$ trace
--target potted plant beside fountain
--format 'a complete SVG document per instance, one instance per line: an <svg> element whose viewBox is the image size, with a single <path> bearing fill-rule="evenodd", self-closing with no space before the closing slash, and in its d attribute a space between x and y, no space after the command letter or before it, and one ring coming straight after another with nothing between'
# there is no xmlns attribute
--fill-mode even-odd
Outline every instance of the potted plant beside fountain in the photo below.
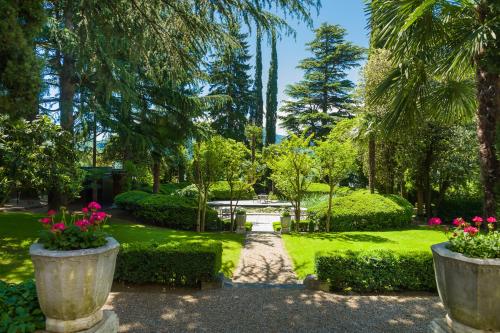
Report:
<svg viewBox="0 0 500 333"><path fill-rule="evenodd" d="M244 209L240 208L239 207L236 211L235 219L236 223L236 232L239 233L245 233L246 231L245 225L246 221L246 212Z"/></svg>
<svg viewBox="0 0 500 333"><path fill-rule="evenodd" d="M281 225L281 233L289 233L290 231L291 217L290 210L285 208L281 215L280 219Z"/></svg>
<svg viewBox="0 0 500 333"><path fill-rule="evenodd" d="M104 233L102 227L110 216L100 210L100 204L93 202L79 212L70 213L63 206L59 214L54 211L49 211L48 216L39 220L45 227L38 241L30 247L30 253L34 266L37 291L40 307L46 318L46 332L116 332L118 328L118 318L114 312L102 310L111 288L119 245L117 241Z"/></svg>
<svg viewBox="0 0 500 333"><path fill-rule="evenodd" d="M447 312L446 318L437 318L431 323L430 332L452 332L457 333L476 332L500 332L500 233L495 230L496 220L493 216L486 219L486 231L481 232L482 218L477 216L472 219L472 225L461 218L454 219L455 228L449 241L432 246L435 273L438 291ZM432 224L440 224L439 218L433 218Z"/></svg>

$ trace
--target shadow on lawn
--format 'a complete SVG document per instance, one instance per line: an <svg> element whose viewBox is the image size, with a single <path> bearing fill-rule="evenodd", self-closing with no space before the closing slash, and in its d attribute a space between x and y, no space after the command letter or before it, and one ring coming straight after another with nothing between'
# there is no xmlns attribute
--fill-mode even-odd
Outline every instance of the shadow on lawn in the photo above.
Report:
<svg viewBox="0 0 500 333"><path fill-rule="evenodd" d="M291 237L296 237L303 238L324 240L331 241L358 242L375 243L398 243L388 238L367 234L347 233L335 232L333 233L320 233L296 234L291 234Z"/></svg>
<svg viewBox="0 0 500 333"><path fill-rule="evenodd" d="M444 316L444 311L437 296L404 297L398 296L345 296L313 291L268 288L239 288L205 291L178 291L150 293L132 293L124 292L111 294L106 308L115 310L120 318L120 332L170 332L176 331L235 332L367 332L424 332L433 318Z"/></svg>

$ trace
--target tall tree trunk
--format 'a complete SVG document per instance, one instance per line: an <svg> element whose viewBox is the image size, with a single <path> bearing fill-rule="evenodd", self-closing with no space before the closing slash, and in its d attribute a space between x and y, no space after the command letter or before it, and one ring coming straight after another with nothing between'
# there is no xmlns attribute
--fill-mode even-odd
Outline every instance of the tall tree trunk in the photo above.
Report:
<svg viewBox="0 0 500 333"><path fill-rule="evenodd" d="M201 190L198 190L199 194L198 195L198 208L197 215L196 230L197 232L201 232L201 216L203 200L202 198L202 194Z"/></svg>
<svg viewBox="0 0 500 333"><path fill-rule="evenodd" d="M417 183L416 189L417 193L417 220L422 223L422 219L424 215L424 189L421 183Z"/></svg>
<svg viewBox="0 0 500 333"><path fill-rule="evenodd" d="M369 155L369 185L370 193L374 194L375 188L376 166L376 145L375 136L374 134L370 134L369 139L368 151Z"/></svg>
<svg viewBox="0 0 500 333"><path fill-rule="evenodd" d="M97 121L95 112L94 111L93 118L93 137L92 158L92 166L95 173L95 169L97 166ZM98 201L98 180L94 177L92 189L92 201Z"/></svg>
<svg viewBox="0 0 500 333"><path fill-rule="evenodd" d="M152 169L153 177L153 187L152 191L154 195L155 194L159 193L160 185L160 180L161 162L159 158L158 157L154 157L153 160L153 165Z"/></svg>
<svg viewBox="0 0 500 333"><path fill-rule="evenodd" d="M330 231L330 227L332 211L332 203L333 191L334 187L330 182L329 190L328 203L328 207L326 221L326 232L328 232Z"/></svg>
<svg viewBox="0 0 500 333"><path fill-rule="evenodd" d="M63 129L73 133L74 127L73 103L76 89L75 76L75 60L73 55L70 52L66 51L62 53L62 69L60 75L60 122ZM64 24L66 29L70 31L74 31L73 15L73 11L71 7L71 2L65 4L64 10Z"/></svg>
<svg viewBox="0 0 500 333"><path fill-rule="evenodd" d="M478 108L476 113L477 119L477 133L479 144L479 149L481 172L481 177L484 196L484 212L485 216L492 216L496 215L496 188L498 180L498 170L499 164L496 152L496 132L499 119L498 115L499 111L499 106L497 100L497 88L500 81L497 74L488 73L486 69L479 67L476 72Z"/></svg>

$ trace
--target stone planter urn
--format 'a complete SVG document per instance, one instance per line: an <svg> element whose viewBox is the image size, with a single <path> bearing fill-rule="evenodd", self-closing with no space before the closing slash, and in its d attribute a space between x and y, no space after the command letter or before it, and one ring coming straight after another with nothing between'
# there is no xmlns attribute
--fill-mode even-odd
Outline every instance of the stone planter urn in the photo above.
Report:
<svg viewBox="0 0 500 333"><path fill-rule="evenodd" d="M281 233L289 233L290 231L291 220L291 216L287 215L289 216L282 216L280 217L281 229Z"/></svg>
<svg viewBox="0 0 500 333"><path fill-rule="evenodd" d="M102 308L106 301L111 288L114 274L116 259L119 249L119 243L114 239L108 236L106 245L98 248L66 251L48 250L41 244L36 243L30 246L30 253L34 266L37 291L40 307L46 318L46 332L116 332L118 328L118 320L116 314L111 311L103 311Z"/></svg>
<svg viewBox="0 0 500 333"><path fill-rule="evenodd" d="M236 227L236 232L239 233L245 233L246 231L245 225L246 221L246 212L244 213L239 212L241 213L236 213L235 217Z"/></svg>
<svg viewBox="0 0 500 333"><path fill-rule="evenodd" d="M446 247L448 242L432 245L435 273L438 291L447 312L446 318L436 319L432 322L430 328L430 332L448 332L459 333L472 332L476 333L485 332L491 333L500 331L500 259L484 259L470 258L456 252L451 251Z"/></svg>

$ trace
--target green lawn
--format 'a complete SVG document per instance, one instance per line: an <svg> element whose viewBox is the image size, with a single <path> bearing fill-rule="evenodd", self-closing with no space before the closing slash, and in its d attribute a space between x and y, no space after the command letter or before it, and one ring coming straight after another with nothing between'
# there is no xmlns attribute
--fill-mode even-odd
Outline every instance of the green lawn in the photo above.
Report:
<svg viewBox="0 0 500 333"><path fill-rule="evenodd" d="M424 227L409 230L370 232L349 232L327 233L297 234L283 235L283 239L287 250L294 264L294 268L299 278L303 278L310 274L315 273L314 268L314 262L315 254L320 251L330 251L351 249L352 250L391 249L395 251L400 251L419 250L430 251L430 246L447 240L446 235L441 231L431 229Z"/></svg>
<svg viewBox="0 0 500 333"><path fill-rule="evenodd" d="M19 282L27 278L33 278L33 269L28 252L29 246L37 239L41 226L38 220L42 215L15 212L17 213L0 213L0 280L12 282ZM185 239L196 240L218 240L223 243L222 270L226 276L231 276L233 271L237 264L244 241L244 235L229 233L201 233L173 230L151 226L147 226L113 218L105 227L106 231L120 242L157 241L164 241Z"/></svg>

